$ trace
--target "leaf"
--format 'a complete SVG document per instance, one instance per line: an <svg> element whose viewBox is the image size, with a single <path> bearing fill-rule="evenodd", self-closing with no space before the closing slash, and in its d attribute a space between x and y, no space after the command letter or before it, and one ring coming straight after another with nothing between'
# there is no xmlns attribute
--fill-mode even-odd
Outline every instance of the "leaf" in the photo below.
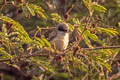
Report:
<svg viewBox="0 0 120 80"><path fill-rule="evenodd" d="M116 29L111 28L107 28L97 27L96 30L101 33L102 32L106 33L107 34L112 37L117 36L119 34Z"/></svg>
<svg viewBox="0 0 120 80"><path fill-rule="evenodd" d="M107 9L104 7L94 2L93 4L92 2L92 10L99 12L103 12L104 13Z"/></svg>
<svg viewBox="0 0 120 80"><path fill-rule="evenodd" d="M90 0L83 0L84 5L86 6L89 11L90 16L92 16L93 12L92 7L92 1Z"/></svg>
<svg viewBox="0 0 120 80"><path fill-rule="evenodd" d="M4 23L2 26L2 32L6 33L7 35L7 31L6 26Z"/></svg>
<svg viewBox="0 0 120 80"><path fill-rule="evenodd" d="M83 0L84 5L89 9L91 8L91 2L92 4L91 0Z"/></svg>
<svg viewBox="0 0 120 80"><path fill-rule="evenodd" d="M90 0L83 0L85 6L88 8L90 16L92 16L92 15L94 11L99 12L105 12L107 9L104 7L100 5L95 2L93 2Z"/></svg>
<svg viewBox="0 0 120 80"><path fill-rule="evenodd" d="M80 24L79 19L73 18L72 21L76 24Z"/></svg>
<svg viewBox="0 0 120 80"><path fill-rule="evenodd" d="M60 23L58 22L63 22L62 18L61 17L58 13L52 13L51 16L53 18L50 18L54 21Z"/></svg>
<svg viewBox="0 0 120 80"><path fill-rule="evenodd" d="M12 19L5 16L0 16L0 19L4 21L12 24L13 25L12 30L13 28L13 31L19 32L19 35L18 36L21 40L21 42L25 42L26 43L27 42L28 44L31 40L31 39L27 33L24 29L23 26L16 21L15 21Z"/></svg>
<svg viewBox="0 0 120 80"><path fill-rule="evenodd" d="M38 13L43 19L47 19L45 15L40 11L36 11L36 13Z"/></svg>
<svg viewBox="0 0 120 80"><path fill-rule="evenodd" d="M88 47L92 48L93 46L92 47L91 42L85 34L84 36L84 40Z"/></svg>
<svg viewBox="0 0 120 80"><path fill-rule="evenodd" d="M98 42L99 44L103 45L103 42L99 40L98 36L94 34L93 34L88 30L86 30L85 33L85 35L94 41Z"/></svg>
<svg viewBox="0 0 120 80"><path fill-rule="evenodd" d="M47 19L43 12L45 11L41 8L41 7L34 4L28 4L29 8L32 10L34 10L34 12L35 12L40 15L43 19ZM32 14L34 14L33 11L31 11Z"/></svg>
<svg viewBox="0 0 120 80"><path fill-rule="evenodd" d="M70 31L73 31L74 27L73 25L69 24L68 23Z"/></svg>
<svg viewBox="0 0 120 80"><path fill-rule="evenodd" d="M41 28L38 26L37 25L37 29L41 32Z"/></svg>
<svg viewBox="0 0 120 80"><path fill-rule="evenodd" d="M8 53L6 51L5 52L3 48L0 48L0 58L4 59L8 58L12 58L12 56Z"/></svg>
<svg viewBox="0 0 120 80"><path fill-rule="evenodd" d="M35 62L33 63L38 63L34 65L39 65L37 66L41 67L46 70L52 73L56 73L55 72L53 68L50 64L49 61L46 61L49 59L41 60L41 58L32 58L31 61Z"/></svg>
<svg viewBox="0 0 120 80"><path fill-rule="evenodd" d="M43 41L50 47L51 47L51 44L44 38L42 38Z"/></svg>
<svg viewBox="0 0 120 80"><path fill-rule="evenodd" d="M26 18L27 16L28 18L29 12L29 11L27 7L26 6L22 6L23 12Z"/></svg>
<svg viewBox="0 0 120 80"><path fill-rule="evenodd" d="M36 37L35 40L39 42L42 46L45 46L45 42L39 38Z"/></svg>
<svg viewBox="0 0 120 80"><path fill-rule="evenodd" d="M26 4L27 9L28 9L32 16L35 16L34 10L27 5Z"/></svg>
<svg viewBox="0 0 120 80"><path fill-rule="evenodd" d="M14 36L19 35L19 32L12 32L8 34L8 37L10 37Z"/></svg>
<svg viewBox="0 0 120 80"><path fill-rule="evenodd" d="M68 73L62 73L64 72L60 73L57 72L55 75L56 79L61 80L61 79L64 80L68 79L69 76Z"/></svg>
<svg viewBox="0 0 120 80"><path fill-rule="evenodd" d="M88 30L86 30L85 33L89 38L95 41L98 41L99 40L97 36L94 34L93 34Z"/></svg>
<svg viewBox="0 0 120 80"><path fill-rule="evenodd" d="M118 25L120 29L120 22L118 22Z"/></svg>
<svg viewBox="0 0 120 80"><path fill-rule="evenodd" d="M101 62L101 64L107 68L111 73L112 71L111 66L107 63Z"/></svg>

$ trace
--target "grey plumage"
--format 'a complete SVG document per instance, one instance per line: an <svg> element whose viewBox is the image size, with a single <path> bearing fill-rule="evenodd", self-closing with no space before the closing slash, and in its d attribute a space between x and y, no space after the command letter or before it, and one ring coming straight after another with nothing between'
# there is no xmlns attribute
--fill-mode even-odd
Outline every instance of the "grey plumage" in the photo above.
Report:
<svg viewBox="0 0 120 80"><path fill-rule="evenodd" d="M69 28L68 24L64 23L59 23L61 24L58 24L55 30L49 34L48 40L51 44L52 45L57 49L60 51L65 50L67 48L69 41Z"/></svg>

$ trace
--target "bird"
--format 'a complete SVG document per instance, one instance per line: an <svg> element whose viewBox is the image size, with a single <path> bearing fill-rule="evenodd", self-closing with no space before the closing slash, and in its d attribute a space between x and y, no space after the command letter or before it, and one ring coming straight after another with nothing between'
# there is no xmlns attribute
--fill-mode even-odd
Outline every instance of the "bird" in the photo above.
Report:
<svg viewBox="0 0 120 80"><path fill-rule="evenodd" d="M64 23L59 23L56 27L56 29L49 34L48 40L52 46L54 46L57 50L62 51L66 49L69 43L69 27L67 23L63 22Z"/></svg>

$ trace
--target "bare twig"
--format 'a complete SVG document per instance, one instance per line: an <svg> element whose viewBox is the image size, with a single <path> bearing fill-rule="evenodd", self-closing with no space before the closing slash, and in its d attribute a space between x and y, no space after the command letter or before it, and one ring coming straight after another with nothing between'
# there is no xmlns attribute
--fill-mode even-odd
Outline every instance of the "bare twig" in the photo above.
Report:
<svg viewBox="0 0 120 80"><path fill-rule="evenodd" d="M79 44L83 38L83 35L85 31L86 31L91 18L91 15L90 17L89 15L88 20L85 27L80 36L80 38L78 42L77 43L78 46Z"/></svg>
<svg viewBox="0 0 120 80"><path fill-rule="evenodd" d="M39 28L42 30L46 30L55 29L57 27L51 27L47 28Z"/></svg>
<svg viewBox="0 0 120 80"><path fill-rule="evenodd" d="M92 50L105 49L113 49L120 48L120 44L119 46L110 46L100 47L88 48L82 48L80 49L87 50Z"/></svg>
<svg viewBox="0 0 120 80"><path fill-rule="evenodd" d="M39 31L37 30L35 30L33 37L35 39Z"/></svg>
<svg viewBox="0 0 120 80"><path fill-rule="evenodd" d="M120 73L116 73L118 74L115 74L107 79L108 80L114 80L112 79L117 80L118 80L119 77L120 79Z"/></svg>
<svg viewBox="0 0 120 80"><path fill-rule="evenodd" d="M6 3L6 0L3 0L3 3L1 4L0 13L4 7Z"/></svg>

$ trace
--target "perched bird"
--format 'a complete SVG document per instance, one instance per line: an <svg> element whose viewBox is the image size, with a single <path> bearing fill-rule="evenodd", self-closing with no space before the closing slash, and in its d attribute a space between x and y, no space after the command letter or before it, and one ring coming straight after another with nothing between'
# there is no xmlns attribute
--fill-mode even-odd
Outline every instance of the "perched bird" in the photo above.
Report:
<svg viewBox="0 0 120 80"><path fill-rule="evenodd" d="M67 48L69 41L69 28L68 24L64 23L59 23L56 27L56 29L49 34L48 40L51 44L52 45L57 49L60 51L65 50Z"/></svg>

